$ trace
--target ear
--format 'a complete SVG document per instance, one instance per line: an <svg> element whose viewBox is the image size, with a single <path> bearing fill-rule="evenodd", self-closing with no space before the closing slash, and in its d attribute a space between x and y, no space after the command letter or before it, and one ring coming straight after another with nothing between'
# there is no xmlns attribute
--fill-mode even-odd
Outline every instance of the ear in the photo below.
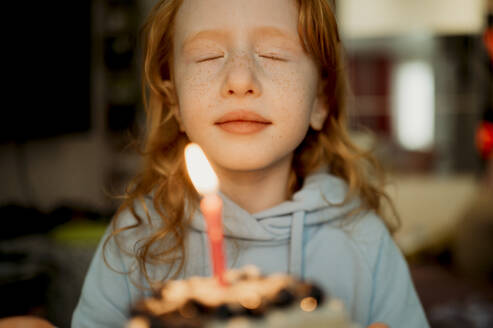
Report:
<svg viewBox="0 0 493 328"><path fill-rule="evenodd" d="M317 131L321 130L328 115L329 111L329 109L325 101L322 97L323 96L318 96L314 103L311 114L310 119L310 124L311 128Z"/></svg>
<svg viewBox="0 0 493 328"><path fill-rule="evenodd" d="M172 83L170 80L166 80L162 82L162 87L165 94L168 99L170 104L170 108L169 108L173 116L176 120L179 126L180 131L183 132L185 131L182 122L181 115L177 99L176 92L173 82Z"/></svg>

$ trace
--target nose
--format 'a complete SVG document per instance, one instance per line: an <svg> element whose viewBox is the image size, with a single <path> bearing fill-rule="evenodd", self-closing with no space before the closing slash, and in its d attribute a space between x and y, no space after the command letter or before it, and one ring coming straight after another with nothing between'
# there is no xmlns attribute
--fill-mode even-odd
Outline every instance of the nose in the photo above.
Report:
<svg viewBox="0 0 493 328"><path fill-rule="evenodd" d="M258 97L261 92L261 87L257 77L257 74L255 64L250 56L243 54L245 55L232 56L227 65L225 78L221 93L223 97L230 97L235 96L240 97L249 96Z"/></svg>

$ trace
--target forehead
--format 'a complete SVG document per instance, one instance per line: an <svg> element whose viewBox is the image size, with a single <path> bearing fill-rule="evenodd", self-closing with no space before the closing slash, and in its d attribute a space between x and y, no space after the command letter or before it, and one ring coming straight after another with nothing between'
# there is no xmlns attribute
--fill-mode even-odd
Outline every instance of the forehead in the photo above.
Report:
<svg viewBox="0 0 493 328"><path fill-rule="evenodd" d="M220 31L224 35L247 33L252 33L256 31L275 33L275 30L281 31L289 37L298 38L297 30L298 12L297 5L295 0L184 0L177 14L175 22L175 42L180 45L187 39L203 31ZM269 26L268 30L262 29Z"/></svg>

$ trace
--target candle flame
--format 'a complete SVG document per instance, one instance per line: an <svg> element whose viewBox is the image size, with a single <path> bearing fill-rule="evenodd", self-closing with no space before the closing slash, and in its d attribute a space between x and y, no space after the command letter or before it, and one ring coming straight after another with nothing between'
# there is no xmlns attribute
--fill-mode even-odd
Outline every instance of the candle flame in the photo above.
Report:
<svg viewBox="0 0 493 328"><path fill-rule="evenodd" d="M194 186L199 193L203 195L216 192L218 188L218 179L204 153L199 145L194 143L191 143L185 147L185 160L188 173Z"/></svg>
<svg viewBox="0 0 493 328"><path fill-rule="evenodd" d="M318 303L317 300L313 297L306 297L301 300L300 305L301 309L306 312L310 312L314 311L317 307Z"/></svg>

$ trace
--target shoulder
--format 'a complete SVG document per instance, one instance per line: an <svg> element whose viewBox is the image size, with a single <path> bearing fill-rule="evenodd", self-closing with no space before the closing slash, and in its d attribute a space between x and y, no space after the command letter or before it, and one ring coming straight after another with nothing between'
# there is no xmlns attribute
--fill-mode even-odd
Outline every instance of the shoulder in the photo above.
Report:
<svg viewBox="0 0 493 328"><path fill-rule="evenodd" d="M397 248L389 232L382 219L378 215L373 212L368 212L364 215L361 215L357 217L348 219L350 221L342 227L342 229L358 251L369 267L371 271L374 271L381 254L389 248Z"/></svg>
<svg viewBox="0 0 493 328"><path fill-rule="evenodd" d="M137 271L138 264L137 260L140 250L145 244L148 239L157 231L157 223L156 214L152 207L152 200L146 199L142 201L134 201L132 205L118 211L112 219L100 241L95 257L101 257L100 265L106 266L110 269L127 274Z"/></svg>
<svg viewBox="0 0 493 328"><path fill-rule="evenodd" d="M151 236L156 231L160 229L162 225L162 221L160 216L155 209L153 204L153 200L151 196L145 196L140 199L136 199L128 206L121 210L114 216L109 228L108 234L113 232L117 237L115 240L128 246L134 246L134 244Z"/></svg>
<svg viewBox="0 0 493 328"><path fill-rule="evenodd" d="M383 238L390 237L390 234L384 223L383 219L376 214L372 211L370 211L353 219L348 219L350 220L345 230L352 235L352 237L360 243L372 243L379 242Z"/></svg>
<svg viewBox="0 0 493 328"><path fill-rule="evenodd" d="M130 205L126 206L121 210L118 213L113 219L116 223L115 228L121 228L126 227L133 226L140 223L151 225L158 221L159 216L155 209L153 200L152 195L146 195L138 199L133 200Z"/></svg>
<svg viewBox="0 0 493 328"><path fill-rule="evenodd" d="M370 268L372 277L370 311L370 319L368 323L375 322L386 322L392 327L428 327L424 313L414 288L406 260L383 222L377 215L371 214L355 224L354 241Z"/></svg>
<svg viewBox="0 0 493 328"><path fill-rule="evenodd" d="M173 222L169 220L155 209L153 198L149 196L133 201L132 205L119 212L117 216L114 217L108 232L108 251L116 250L122 262L131 273L131 280L141 280L143 274L149 281L160 280L168 276L167 272L176 267L174 264L179 256L176 250L180 248L183 241L182 237L175 233L176 227L172 226Z"/></svg>

